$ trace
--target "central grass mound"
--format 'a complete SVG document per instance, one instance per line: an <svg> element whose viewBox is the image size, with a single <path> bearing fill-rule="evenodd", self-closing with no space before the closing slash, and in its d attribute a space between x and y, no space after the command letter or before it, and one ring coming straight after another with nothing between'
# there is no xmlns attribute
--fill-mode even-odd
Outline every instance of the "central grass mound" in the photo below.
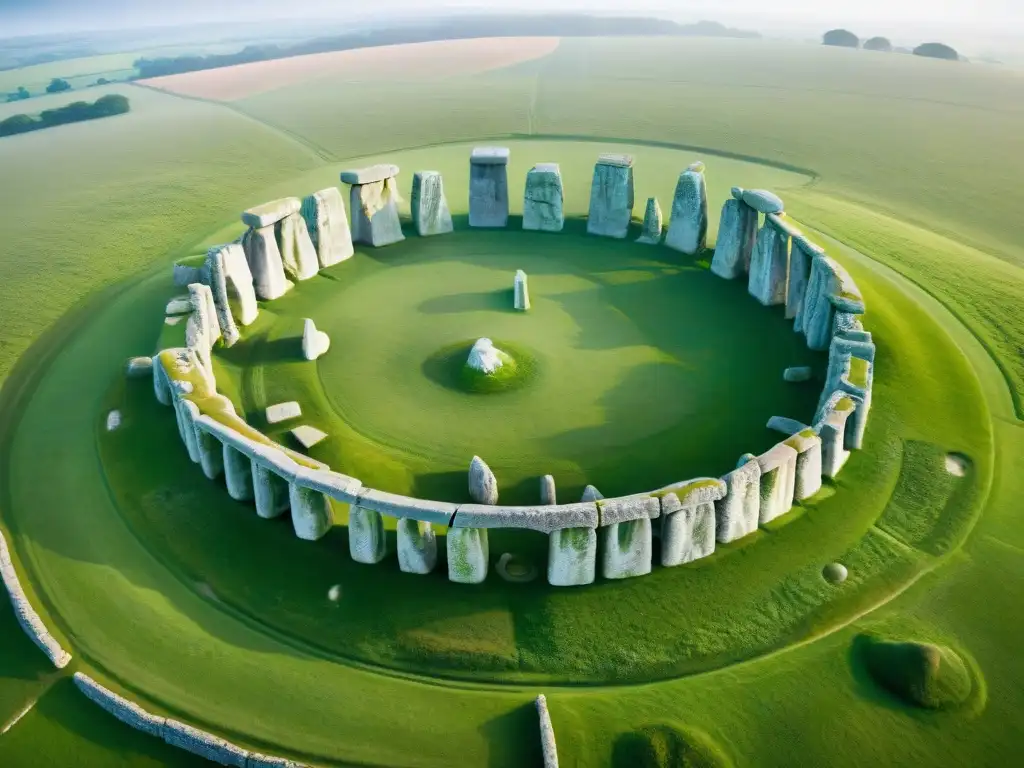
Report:
<svg viewBox="0 0 1024 768"><path fill-rule="evenodd" d="M656 725L642 728L620 736L615 744L612 762L613 768L729 768L733 763L712 740L702 733L674 725Z"/></svg>
<svg viewBox="0 0 1024 768"><path fill-rule="evenodd" d="M470 393L483 394L494 394L512 391L528 384L538 371L535 357L525 349L511 342L498 339L494 344L502 354L503 365L492 373L486 374L469 366L467 360L475 340L468 340L448 345L429 357L423 366L423 373L429 378L443 386Z"/></svg>
<svg viewBox="0 0 1024 768"><path fill-rule="evenodd" d="M915 641L896 641L868 635L861 635L856 640L855 651L862 659L868 673L876 683L909 705L938 710L955 708L967 702L974 688L970 670L960 655L948 647Z"/></svg>

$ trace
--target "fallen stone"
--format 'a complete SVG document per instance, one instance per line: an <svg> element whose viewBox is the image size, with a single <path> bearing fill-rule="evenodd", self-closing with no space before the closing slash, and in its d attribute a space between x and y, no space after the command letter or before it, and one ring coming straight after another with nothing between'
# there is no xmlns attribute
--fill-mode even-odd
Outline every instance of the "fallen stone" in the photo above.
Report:
<svg viewBox="0 0 1024 768"><path fill-rule="evenodd" d="M655 197L650 197L647 201L641 233L637 240L638 243L655 245L661 242L663 227L663 215L660 205Z"/></svg>
<svg viewBox="0 0 1024 768"><path fill-rule="evenodd" d="M702 163L699 168L692 167L680 174L675 190L669 226L664 245L689 255L694 255L705 248L708 225L708 210L705 178Z"/></svg>
<svg viewBox="0 0 1024 768"><path fill-rule="evenodd" d="M275 424L287 420L298 417L302 415L301 407L297 401L288 401L268 406L265 411L267 424Z"/></svg>
<svg viewBox="0 0 1024 768"><path fill-rule="evenodd" d="M689 505L682 505L675 493L669 493L661 498L662 523L661 546L661 562L663 566L670 567L681 565L713 554L715 547L716 525L714 501L710 501Z"/></svg>
<svg viewBox="0 0 1024 768"><path fill-rule="evenodd" d="M489 338L480 338L471 348L466 365L470 368L488 375L493 373L504 364L502 352L495 347Z"/></svg>
<svg viewBox="0 0 1024 768"><path fill-rule="evenodd" d="M433 571L436 566L437 558L436 535L430 523L406 518L397 520L397 549L399 565L402 572L417 574L427 574Z"/></svg>
<svg viewBox="0 0 1024 768"><path fill-rule="evenodd" d="M558 755L554 732L545 695L539 694L534 702L538 713L540 730L542 763L542 768L558 768Z"/></svg>
<svg viewBox="0 0 1024 768"><path fill-rule="evenodd" d="M186 314L192 312L193 308L190 297L186 296L179 296L170 300L166 306L165 311L165 315L170 316Z"/></svg>
<svg viewBox="0 0 1024 768"><path fill-rule="evenodd" d="M548 583L554 586L579 586L593 583L596 573L597 547L597 535L595 527L575 527L553 531L549 534Z"/></svg>
<svg viewBox="0 0 1024 768"><path fill-rule="evenodd" d="M581 502L593 502L604 499L603 495L594 485L587 485L584 489L581 498Z"/></svg>
<svg viewBox="0 0 1024 768"><path fill-rule="evenodd" d="M382 515L375 511L352 505L349 512L348 533L350 555L355 562L366 564L375 564L383 560L386 554L386 542Z"/></svg>
<svg viewBox="0 0 1024 768"><path fill-rule="evenodd" d="M301 214L305 222L310 239L316 251L320 268L327 268L348 259L354 255L354 250L348 217L340 190L336 187L328 187L304 198L301 209Z"/></svg>
<svg viewBox="0 0 1024 768"><path fill-rule="evenodd" d="M355 186L385 181L398 175L400 171L398 165L388 164L379 164L367 167L360 169L353 169L342 171L340 175L340 182Z"/></svg>
<svg viewBox="0 0 1024 768"><path fill-rule="evenodd" d="M112 410L107 414L106 425L106 431L111 432L116 430L121 426L122 420L122 413L118 410Z"/></svg>
<svg viewBox="0 0 1024 768"><path fill-rule="evenodd" d="M814 430L809 427L791 436L785 443L797 452L795 468L794 493L794 501L802 501L811 497L820 490L822 483L822 465L821 440Z"/></svg>
<svg viewBox="0 0 1024 768"><path fill-rule="evenodd" d="M444 192L442 176L438 171L420 171L414 173L411 194L411 209L413 223L419 236L432 236L453 232L453 222Z"/></svg>
<svg viewBox="0 0 1024 768"><path fill-rule="evenodd" d="M506 148L494 147L479 147L472 150L470 161L469 221L470 227L501 228L507 225L509 208L507 165L510 151Z"/></svg>
<svg viewBox="0 0 1024 768"><path fill-rule="evenodd" d="M716 540L721 543L727 543L748 535L757 530L759 522L761 469L756 457L750 454L745 454L750 457L745 461L742 460L737 468L722 478L726 486L727 492L722 498L715 502L716 514Z"/></svg>
<svg viewBox="0 0 1024 768"><path fill-rule="evenodd" d="M777 214L784 212L784 203L778 196L771 192L766 190L743 190L742 197L743 202L760 213L765 214Z"/></svg>
<svg viewBox="0 0 1024 768"><path fill-rule="evenodd" d="M822 575L825 580L831 583L836 584L843 583L848 577L848 570L845 565L838 563L830 563L823 568Z"/></svg>
<svg viewBox="0 0 1024 768"><path fill-rule="evenodd" d="M514 279L514 309L524 311L530 309L530 304L527 274L522 270L517 270Z"/></svg>
<svg viewBox="0 0 1024 768"><path fill-rule="evenodd" d="M249 209L243 212L241 217L244 224L249 227L256 229L270 227L290 215L299 212L301 204L298 198L290 197L269 202Z"/></svg>
<svg viewBox="0 0 1024 768"><path fill-rule="evenodd" d="M469 467L468 480L470 498L478 504L489 505L497 505L498 497L498 486L495 476L486 463L479 456L474 456Z"/></svg>
<svg viewBox="0 0 1024 768"><path fill-rule="evenodd" d="M238 325L247 326L254 322L258 314L258 308L253 279L243 247L238 242L209 249L206 259L206 270L209 275L210 285L225 346L229 347L235 344L240 337Z"/></svg>
<svg viewBox="0 0 1024 768"><path fill-rule="evenodd" d="M381 180L352 186L351 191L350 204L352 215L352 235L353 241L376 247L381 247L404 240L399 216L398 203L400 199L398 192L396 179L392 176ZM397 170L397 166L388 166Z"/></svg>
<svg viewBox="0 0 1024 768"><path fill-rule="evenodd" d="M561 232L564 226L564 197L561 173L558 163L542 163L535 166L527 173L524 196L523 219L523 229L553 232Z"/></svg>
<svg viewBox="0 0 1024 768"><path fill-rule="evenodd" d="M765 453L758 457L761 473L760 503L759 524L765 524L790 511L794 498L797 451L786 443L780 443Z"/></svg>
<svg viewBox="0 0 1024 768"><path fill-rule="evenodd" d="M251 227L243 237L242 244L252 279L252 284L257 297L264 300L274 300L285 294L292 287L286 278L280 250L277 242L274 225L257 229Z"/></svg>
<svg viewBox="0 0 1024 768"><path fill-rule="evenodd" d="M449 580L456 583L473 584L482 583L486 578L488 569L489 545L487 529L465 528L449 528L446 539Z"/></svg>
<svg viewBox="0 0 1024 768"><path fill-rule="evenodd" d="M327 333L316 329L313 319L305 318L304 323L302 342L302 349L303 357L308 361L314 361L327 352L330 346L330 339Z"/></svg>
<svg viewBox="0 0 1024 768"><path fill-rule="evenodd" d="M296 212L284 218L275 225L275 232L281 253L282 263L287 278L296 282L311 279L319 272L319 261L317 252L310 237L306 222L300 213Z"/></svg>
<svg viewBox="0 0 1024 768"><path fill-rule="evenodd" d="M757 212L738 199L728 199L723 206L711 269L713 273L725 279L735 279L749 271L757 234Z"/></svg>
<svg viewBox="0 0 1024 768"><path fill-rule="evenodd" d="M790 367L785 369L783 375L784 381L791 383L799 383L809 381L813 376L813 369L808 366L801 366L799 367Z"/></svg>
<svg viewBox="0 0 1024 768"><path fill-rule="evenodd" d="M300 425L290 430L291 434L304 449L308 450L324 440L329 436L322 431L313 427L306 425Z"/></svg>
<svg viewBox="0 0 1024 768"><path fill-rule="evenodd" d="M648 574L652 571L653 541L651 518L644 516L640 518L615 523L602 528L602 576L607 579L618 579L634 577Z"/></svg>
<svg viewBox="0 0 1024 768"><path fill-rule="evenodd" d="M634 203L633 160L629 155L601 154L595 167L592 183L587 226L587 233L621 239L627 236Z"/></svg>
<svg viewBox="0 0 1024 768"><path fill-rule="evenodd" d="M179 315L181 316L165 317L165 324L169 326L175 326L186 320L188 316L184 315Z"/></svg>
<svg viewBox="0 0 1024 768"><path fill-rule="evenodd" d="M129 378L144 378L153 375L153 357L143 356L129 358L125 367L125 375Z"/></svg>
<svg viewBox="0 0 1024 768"><path fill-rule="evenodd" d="M771 306L785 303L787 287L790 243L788 237L777 228L766 223L758 232L754 251L749 269L748 292L764 306Z"/></svg>
<svg viewBox="0 0 1024 768"><path fill-rule="evenodd" d="M767 429L779 432L789 436L802 431L808 428L806 425L798 421L787 417L774 416L769 419L766 425Z"/></svg>
<svg viewBox="0 0 1024 768"><path fill-rule="evenodd" d="M545 475L540 480L540 496L542 505L557 505L557 498L555 481L552 475Z"/></svg>

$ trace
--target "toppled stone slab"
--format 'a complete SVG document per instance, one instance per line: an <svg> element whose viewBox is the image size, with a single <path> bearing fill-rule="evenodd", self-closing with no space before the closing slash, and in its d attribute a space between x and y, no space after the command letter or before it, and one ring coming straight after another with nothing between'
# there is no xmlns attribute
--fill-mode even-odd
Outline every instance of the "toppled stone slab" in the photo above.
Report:
<svg viewBox="0 0 1024 768"><path fill-rule="evenodd" d="M428 171L414 172L411 196L411 207L413 223L419 236L432 236L453 232L453 222L444 192L442 175L437 171Z"/></svg>
<svg viewBox="0 0 1024 768"><path fill-rule="evenodd" d="M359 506L396 518L405 518L447 526L451 525L459 506L452 503L420 499L393 494L373 489L363 489L360 493L357 502Z"/></svg>
<svg viewBox="0 0 1024 768"><path fill-rule="evenodd" d="M346 170L340 173L340 182L355 186L381 182L398 175L400 171L399 166L392 164L379 164L363 168Z"/></svg>
<svg viewBox="0 0 1024 768"><path fill-rule="evenodd" d="M225 346L229 347L236 343L240 337L238 325L247 326L254 322L258 314L258 308L252 275L243 246L237 243L212 248L208 251L205 264L220 326Z"/></svg>
<svg viewBox="0 0 1024 768"><path fill-rule="evenodd" d="M658 498L646 495L637 495L597 501L597 505L600 515L600 525L603 527L626 521L635 520L641 518L653 519L660 516L660 503Z"/></svg>
<svg viewBox="0 0 1024 768"><path fill-rule="evenodd" d="M322 431L313 427L306 425L300 425L290 430L291 435L295 438L304 449L308 450L326 439L328 435Z"/></svg>
<svg viewBox="0 0 1024 768"><path fill-rule="evenodd" d="M541 750L543 761L543 768L558 768L558 758L554 732L545 696L541 694L536 697L535 703L538 714L541 738Z"/></svg>
<svg viewBox="0 0 1024 768"><path fill-rule="evenodd" d="M304 281L316 276L319 270L319 259L308 230L305 219L297 212L284 218L275 225L275 232L281 253L282 263L287 278L295 282Z"/></svg>
<svg viewBox="0 0 1024 768"><path fill-rule="evenodd" d="M766 190L744 190L742 193L742 199L744 203L760 213L765 214L778 214L784 212L784 203L778 196L771 192Z"/></svg>
<svg viewBox="0 0 1024 768"><path fill-rule="evenodd" d="M599 516L597 505L591 501L570 504L508 507L478 504L466 504L460 505L452 523L454 528L502 528L525 529L548 533L567 528L594 528L598 526ZM658 508L658 499L652 499L654 508ZM646 507L643 513L650 513Z"/></svg>
<svg viewBox="0 0 1024 768"><path fill-rule="evenodd" d="M179 296L170 300L166 306L164 315L171 316L187 314L193 311L193 305L189 296Z"/></svg>
<svg viewBox="0 0 1024 768"><path fill-rule="evenodd" d="M555 480L552 475L545 475L540 480L540 496L542 505L557 505L557 497Z"/></svg>
<svg viewBox="0 0 1024 768"><path fill-rule="evenodd" d="M637 239L637 243L657 245L661 242L663 231L663 216L661 208L657 198L651 196L647 201L645 210L645 214L640 235Z"/></svg>
<svg viewBox="0 0 1024 768"><path fill-rule="evenodd" d="M587 233L621 239L627 236L634 203L633 159L627 155L601 154L595 167L592 183L587 226Z"/></svg>
<svg viewBox="0 0 1024 768"><path fill-rule="evenodd" d="M670 492L661 498L662 523L661 546L661 562L663 566L670 567L681 565L713 554L715 547L716 524L714 500L685 505L681 503L676 494ZM719 499L724 496L724 482L722 489Z"/></svg>
<svg viewBox="0 0 1024 768"><path fill-rule="evenodd" d="M553 232L561 232L564 226L564 197L561 173L558 163L543 163L534 166L527 174L524 196L523 219L523 229Z"/></svg>
<svg viewBox="0 0 1024 768"><path fill-rule="evenodd" d="M275 231L275 226L249 229L243 237L242 243L252 280L252 284L257 297L264 300L273 300L281 297L292 287L286 278L282 258Z"/></svg>
<svg viewBox="0 0 1024 768"><path fill-rule="evenodd" d="M399 215L398 204L400 200L396 179L392 176L378 181L358 184L351 186L350 205L352 216L352 237L354 242L364 243L373 247L381 247L404 240ZM387 166L394 169L397 174L397 166Z"/></svg>
<svg viewBox="0 0 1024 768"><path fill-rule="evenodd" d="M587 485L582 492L581 502L589 502L598 501L604 499L603 495L594 485Z"/></svg>
<svg viewBox="0 0 1024 768"><path fill-rule="evenodd" d="M257 229L273 226L278 222L290 215L299 212L301 204L298 198L288 197L253 207L243 212L241 216L243 222L246 226Z"/></svg>
<svg viewBox="0 0 1024 768"><path fill-rule="evenodd" d="M809 427L791 436L785 443L797 452L795 469L794 496L794 501L802 501L813 496L820 490L822 483L822 478L821 440L815 431Z"/></svg>
<svg viewBox="0 0 1024 768"><path fill-rule="evenodd" d="M297 418L302 415L301 407L299 403L295 401L288 401L268 406L265 411L266 420L268 424L276 424L289 419Z"/></svg>
<svg viewBox="0 0 1024 768"><path fill-rule="evenodd" d="M506 148L494 147L478 147L472 151L470 160L469 223L471 227L494 228L503 228L508 224L509 207L507 165L510 151Z"/></svg>
<svg viewBox="0 0 1024 768"><path fill-rule="evenodd" d="M136 730L158 737L162 738L166 718L151 714L138 705L111 691L83 673L75 672L73 679L74 684L85 696L107 712Z"/></svg>
<svg viewBox="0 0 1024 768"><path fill-rule="evenodd" d="M348 259L354 255L354 250L348 217L340 190L336 187L328 187L304 198L301 209L301 215L305 222L310 239L315 249L320 268L327 268Z"/></svg>
<svg viewBox="0 0 1024 768"><path fill-rule="evenodd" d="M432 572L436 566L437 560L437 550L436 535L432 528L431 523L412 519L404 518L397 521L397 551L400 570L405 573L424 574Z"/></svg>
<svg viewBox="0 0 1024 768"><path fill-rule="evenodd" d="M131 357L126 363L125 370L125 375L129 378L144 378L153 375L153 361L152 357L145 356Z"/></svg>
<svg viewBox="0 0 1024 768"><path fill-rule="evenodd" d="M327 333L317 329L312 319L305 318L302 339L302 353L304 358L308 361L314 361L327 352L330 346L330 339Z"/></svg>
<svg viewBox="0 0 1024 768"><path fill-rule="evenodd" d="M522 270L517 270L514 279L514 309L524 311L530 309L530 304L527 274Z"/></svg>
<svg viewBox="0 0 1024 768"><path fill-rule="evenodd" d="M728 199L723 206L711 269L713 273L725 279L736 279L749 271L756 240L758 219L756 211L738 199Z"/></svg>
<svg viewBox="0 0 1024 768"><path fill-rule="evenodd" d="M780 305L785 303L787 288L790 244L788 236L778 228L766 222L757 235L755 248L750 265L748 284L748 292L764 306Z"/></svg>
<svg viewBox="0 0 1024 768"><path fill-rule="evenodd" d="M761 472L760 465L756 458L751 455L746 461L742 461L737 468L722 478L727 490L726 496L715 502L716 512L716 540L721 543L727 543L739 539L756 531L759 524L760 502L760 486Z"/></svg>
<svg viewBox="0 0 1024 768"><path fill-rule="evenodd" d="M456 583L473 584L482 583L486 578L488 570L489 550L488 533L486 529L472 528L450 528L447 533L446 542L449 580Z"/></svg>
<svg viewBox="0 0 1024 768"><path fill-rule="evenodd" d="M491 505L497 504L498 498L498 489L497 480L487 464L479 456L474 456L471 461L468 474L468 490L471 499L478 504Z"/></svg>
<svg viewBox="0 0 1024 768"><path fill-rule="evenodd" d="M349 513L348 532L350 556L356 562L364 564L375 564L383 560L386 554L386 541L382 516L379 512L358 506L351 506Z"/></svg>
<svg viewBox="0 0 1024 768"><path fill-rule="evenodd" d="M813 369L808 366L800 366L798 367L790 367L785 369L783 375L784 381L791 383L800 383L808 381L813 377Z"/></svg>
<svg viewBox="0 0 1024 768"><path fill-rule="evenodd" d="M800 432L808 428L806 425L798 421L787 417L773 416L769 420L766 426L769 430L780 432L789 436Z"/></svg>
<svg viewBox="0 0 1024 768"><path fill-rule="evenodd" d="M175 720L167 719L162 730L162 736L166 743L222 765L246 768L248 752L216 736Z"/></svg>
<svg viewBox="0 0 1024 768"><path fill-rule="evenodd" d="M597 533L595 527L566 528L553 531L549 534L548 583L554 586L579 586L593 583L596 575L597 547ZM593 515L596 523L596 507Z"/></svg>
<svg viewBox="0 0 1024 768"><path fill-rule="evenodd" d="M686 170L679 176L674 195L670 222L664 245L689 255L695 255L706 247L706 238L708 226L708 210L705 178L702 162Z"/></svg>
<svg viewBox="0 0 1024 768"><path fill-rule="evenodd" d="M761 485L759 523L765 524L790 511L794 498L797 451L786 443L781 443L758 457L761 473Z"/></svg>

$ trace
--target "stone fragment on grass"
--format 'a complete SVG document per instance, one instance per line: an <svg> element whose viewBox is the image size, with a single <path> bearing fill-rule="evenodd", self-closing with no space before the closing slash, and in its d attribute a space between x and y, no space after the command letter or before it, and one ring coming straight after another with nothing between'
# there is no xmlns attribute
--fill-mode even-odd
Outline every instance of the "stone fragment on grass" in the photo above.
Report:
<svg viewBox="0 0 1024 768"><path fill-rule="evenodd" d="M587 485L582 492L581 502L593 502L604 499L603 494L593 485Z"/></svg>
<svg viewBox="0 0 1024 768"><path fill-rule="evenodd" d="M170 316L181 315L190 313L193 309L193 305L189 296L180 296L172 299L168 302L165 308L165 315Z"/></svg>
<svg viewBox="0 0 1024 768"><path fill-rule="evenodd" d="M757 212L738 199L728 199L723 206L711 269L713 273L725 279L736 279L749 271L757 234Z"/></svg>
<svg viewBox="0 0 1024 768"><path fill-rule="evenodd" d="M268 424L276 424L289 419L296 418L302 415L301 407L297 401L288 401L268 406L265 411L266 420Z"/></svg>
<svg viewBox="0 0 1024 768"><path fill-rule="evenodd" d="M152 357L146 356L137 356L129 359L126 364L125 369L125 375L129 378L144 378L153 374L153 361Z"/></svg>
<svg viewBox="0 0 1024 768"><path fill-rule="evenodd" d="M316 329L313 319L305 318L304 323L302 341L302 349L303 357L308 361L314 361L327 352L330 346L330 339L327 333Z"/></svg>
<svg viewBox="0 0 1024 768"><path fill-rule="evenodd" d="M411 196L411 207L413 223L419 236L432 236L453 232L453 222L444 192L442 175L437 171L415 171L413 178Z"/></svg>
<svg viewBox="0 0 1024 768"><path fill-rule="evenodd" d="M386 542L382 515L378 512L358 506L351 506L349 513L348 531L350 555L355 562L366 564L375 564L383 560L386 554Z"/></svg>
<svg viewBox="0 0 1024 768"><path fill-rule="evenodd" d="M808 366L799 366L786 368L783 375L784 381L791 383L799 383L809 381L813 376L813 369Z"/></svg>
<svg viewBox="0 0 1024 768"><path fill-rule="evenodd" d="M558 163L542 163L536 165L527 173L524 195L523 220L523 229L553 232L561 232L564 226L564 196L560 169Z"/></svg>
<svg viewBox="0 0 1024 768"><path fill-rule="evenodd" d="M502 352L495 347L490 339L482 338L475 342L469 353L466 365L472 369L490 375L503 366Z"/></svg>
<svg viewBox="0 0 1024 768"><path fill-rule="evenodd" d="M436 566L437 560L437 550L436 535L430 523L406 518L400 518L397 523L397 551L400 570L407 573L420 574L426 574L432 572Z"/></svg>
<svg viewBox="0 0 1024 768"><path fill-rule="evenodd" d="M283 267L287 278L294 282L304 281L316 276L319 270L319 260L304 218L297 212L284 218L275 225L275 232L281 253Z"/></svg>
<svg viewBox="0 0 1024 768"><path fill-rule="evenodd" d="M557 505L557 498L555 481L552 475L545 475L540 480L540 497L542 505Z"/></svg>
<svg viewBox="0 0 1024 768"><path fill-rule="evenodd" d="M514 279L514 309L522 311L530 310L530 302L528 284L528 278L526 274L523 270L517 270Z"/></svg>
<svg viewBox="0 0 1024 768"><path fill-rule="evenodd" d="M742 201L760 213L765 214L778 214L784 212L784 203L778 196L771 192L766 190L746 190L742 191Z"/></svg>
<svg viewBox="0 0 1024 768"><path fill-rule="evenodd" d="M166 743L216 763L237 768L246 768L248 752L218 737L178 721L167 719L162 729L162 736Z"/></svg>
<svg viewBox="0 0 1024 768"><path fill-rule="evenodd" d="M657 245L661 242L663 230L663 214L659 203L656 197L650 197L647 201L641 234L637 239L637 243Z"/></svg>
<svg viewBox="0 0 1024 768"><path fill-rule="evenodd" d="M575 586L593 583L596 573L597 547L597 533L594 527L573 527L554 531L549 534L548 583L554 586Z"/></svg>
<svg viewBox="0 0 1024 768"><path fill-rule="evenodd" d="M756 457L751 454L744 454L748 458L740 463L737 468L723 477L726 487L726 495L715 503L716 511L716 538L719 543L726 543L736 540L756 531L759 524L761 469Z"/></svg>
<svg viewBox="0 0 1024 768"><path fill-rule="evenodd" d="M627 236L634 203L633 160L629 155L601 154L595 167L592 183L587 226L587 233L621 239Z"/></svg>
<svg viewBox="0 0 1024 768"><path fill-rule="evenodd" d="M294 482L289 484L289 502L293 527L296 537L305 540L314 541L323 537L328 531L332 524L332 513L328 497L319 491L301 486Z"/></svg>
<svg viewBox="0 0 1024 768"><path fill-rule="evenodd" d="M316 251L320 268L327 268L348 259L354 255L354 250L348 217L340 190L336 187L328 187L304 198L301 209L301 215L305 222L310 239Z"/></svg>
<svg viewBox="0 0 1024 768"><path fill-rule="evenodd" d="M257 297L264 300L273 300L281 297L292 287L286 278L280 250L276 238L275 227L271 225L263 228L250 228L243 237L242 244L252 279L252 284Z"/></svg>
<svg viewBox="0 0 1024 768"><path fill-rule="evenodd" d="M794 501L803 501L813 496L820 490L822 483L822 463L821 440L815 431L809 427L791 436L785 443L797 452L794 480Z"/></svg>
<svg viewBox="0 0 1024 768"><path fill-rule="evenodd" d="M755 249L750 266L748 285L748 292L764 306L785 304L787 290L790 246L790 237L785 231L771 223L767 216L766 221L757 234Z"/></svg>
<svg viewBox="0 0 1024 768"><path fill-rule="evenodd" d="M112 410L108 412L106 420L106 431L111 432L116 430L121 426L122 420L122 413L118 410Z"/></svg>
<svg viewBox="0 0 1024 768"><path fill-rule="evenodd" d="M304 449L308 450L324 440L329 436L322 431L313 427L306 425L301 425L289 430L292 435Z"/></svg>
<svg viewBox="0 0 1024 768"><path fill-rule="evenodd" d="M487 577L489 552L488 530L476 528L449 528L446 539L449 581L466 584L478 584L483 582Z"/></svg>
<svg viewBox="0 0 1024 768"><path fill-rule="evenodd" d="M675 189L669 226L664 245L689 255L694 255L705 249L708 224L708 213L706 185L702 164L694 164L680 175Z"/></svg>
<svg viewBox="0 0 1024 768"><path fill-rule="evenodd" d="M498 497L498 487L496 478L486 463L479 456L474 456L471 461L468 476L469 495L472 500L478 504L489 505L497 505Z"/></svg>
<svg viewBox="0 0 1024 768"><path fill-rule="evenodd" d="M509 203L507 166L510 154L508 148L494 147L477 147L472 150L470 160L469 223L470 227L502 228L507 225L509 213Z"/></svg>
<svg viewBox="0 0 1024 768"><path fill-rule="evenodd" d="M399 168L393 165L383 165L354 171L346 171L341 174L341 181L351 184L350 203L352 222L352 241L380 247L404 240L399 217L398 206L400 199L396 178Z"/></svg>
<svg viewBox="0 0 1024 768"><path fill-rule="evenodd" d="M541 694L536 697L535 703L538 714L541 740L541 751L543 762L543 768L558 768L558 757L555 736L545 696Z"/></svg>
<svg viewBox="0 0 1024 768"><path fill-rule="evenodd" d="M805 424L794 419L778 416L772 416L767 423L766 428L770 430L779 432L789 436L802 431L808 428Z"/></svg>
<svg viewBox="0 0 1024 768"><path fill-rule="evenodd" d="M289 197L273 201L248 209L241 214L242 221L246 226L257 229L273 226L278 222L290 215L299 212L301 204L298 198Z"/></svg>
<svg viewBox="0 0 1024 768"><path fill-rule="evenodd" d="M785 443L780 443L757 458L761 470L760 489L760 501L759 524L765 524L785 514L791 510L794 497L797 451Z"/></svg>
<svg viewBox="0 0 1024 768"><path fill-rule="evenodd" d="M238 325L247 326L254 322L258 314L258 308L252 275L243 246L236 243L211 248L207 253L206 264L210 285L225 346L229 347L236 343L240 337Z"/></svg>

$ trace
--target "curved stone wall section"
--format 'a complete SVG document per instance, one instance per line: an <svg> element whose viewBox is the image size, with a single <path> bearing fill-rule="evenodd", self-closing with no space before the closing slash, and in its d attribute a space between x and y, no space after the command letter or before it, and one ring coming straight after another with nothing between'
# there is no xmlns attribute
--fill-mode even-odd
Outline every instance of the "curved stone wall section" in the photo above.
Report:
<svg viewBox="0 0 1024 768"><path fill-rule="evenodd" d="M813 350L829 351L827 376L812 426L775 416L771 423L786 433L786 438L760 455L745 454L724 477L691 479L654 491L606 500L589 487L580 503L556 504L552 478L545 505L512 507L497 505L497 480L478 456L470 466L470 491L486 478L490 490L469 493L478 503L455 504L411 498L363 487L361 482L276 443L249 426L217 390L210 355L218 338L229 346L258 313L256 299L280 296L294 279L311 277L313 263L326 267L349 257L352 247L340 192L322 189L301 204L293 197L249 209L241 216L249 228L241 241L211 249L203 267L175 266L175 279L200 278L188 285L190 306L185 347L159 351L153 366L155 396L162 403L173 406L185 449L209 479L223 478L231 498L253 503L259 516L272 519L289 511L297 538L319 540L331 528L331 500L349 506L349 550L354 561L372 565L387 559L384 531L389 518L396 522L399 568L423 575L437 568L436 526L444 526L449 579L461 583L479 583L488 577L490 529L533 529L549 537L547 576L553 586L578 586L593 583L598 572L607 580L649 574L657 553L663 567L675 567L711 555L717 546L743 538L813 496L841 471L852 450L861 448L871 403L875 349L870 333L863 329L864 300L849 274L787 219L782 200L769 191L734 188L724 207L711 272L726 279L746 278L749 293L764 306L780 305ZM380 246L402 238L397 212L396 165L345 171L340 180L352 185L352 230L358 241ZM633 171L630 157L602 155L595 166L587 231L601 236L626 237L633 206ZM470 171L470 225L507 226L507 150L493 147L473 150ZM665 245L691 254L705 248L707 205L703 163L694 163L680 175ZM562 181L556 166L541 164L529 171L526 199L532 228L557 230ZM415 228L424 236L450 232L440 173L416 172L412 192ZM661 525L660 548L655 553L653 525Z"/></svg>

